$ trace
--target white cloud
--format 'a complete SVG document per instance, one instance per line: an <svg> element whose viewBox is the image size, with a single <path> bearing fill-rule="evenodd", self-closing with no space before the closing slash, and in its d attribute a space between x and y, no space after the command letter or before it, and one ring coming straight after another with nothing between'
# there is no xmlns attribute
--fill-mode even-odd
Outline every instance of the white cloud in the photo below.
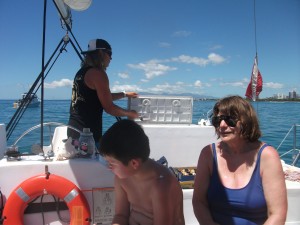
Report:
<svg viewBox="0 0 300 225"><path fill-rule="evenodd" d="M177 62L185 63L190 64L194 64L199 66L203 66L203 67L209 64L220 64L226 61L227 60L223 57L217 54L213 53L212 53L210 54L209 54L207 59L198 57L194 57L186 55L180 55L179 57L175 57L170 60L170 61Z"/></svg>
<svg viewBox="0 0 300 225"><path fill-rule="evenodd" d="M221 64L227 60L223 57L217 54L213 53L209 54L207 59L198 57L194 57L186 55L181 55L177 57L174 57L170 59L164 59L162 60L154 59L136 64L128 64L127 66L133 69L143 70L147 80L143 80L142 82L152 79L156 77L161 76L171 71L177 70L179 68L166 65L167 63L174 62L188 64L192 64L197 65L203 67L209 64Z"/></svg>
<svg viewBox="0 0 300 225"><path fill-rule="evenodd" d="M177 85L185 85L185 83L181 81L177 81L176 84Z"/></svg>
<svg viewBox="0 0 300 225"><path fill-rule="evenodd" d="M265 83L264 82L263 86L268 88L275 89L279 89L283 88L284 85L279 83L269 82Z"/></svg>
<svg viewBox="0 0 300 225"><path fill-rule="evenodd" d="M189 64L193 64L201 66L206 66L208 64L208 60L206 59L195 57L193 57L185 55L180 55L179 57L175 57L171 59L171 61L176 62L186 63Z"/></svg>
<svg viewBox="0 0 300 225"><path fill-rule="evenodd" d="M213 64L220 64L226 61L225 58L215 53L212 53L208 55L208 60Z"/></svg>
<svg viewBox="0 0 300 225"><path fill-rule="evenodd" d="M245 85L245 82L239 81L235 82L224 82L220 83L220 86L228 86L239 87L243 87L244 89Z"/></svg>
<svg viewBox="0 0 300 225"><path fill-rule="evenodd" d="M211 87L211 84L209 83L204 83L199 80L196 80L192 86L197 88L198 91L200 87L200 89L203 89L205 87Z"/></svg>
<svg viewBox="0 0 300 225"><path fill-rule="evenodd" d="M194 86L197 87L202 87L202 82L200 80L196 80L198 81L195 81Z"/></svg>
<svg viewBox="0 0 300 225"><path fill-rule="evenodd" d="M60 87L72 87L73 83L73 80L66 79L62 79L58 81L53 81L50 83L46 83L45 81L44 86L46 88L52 89Z"/></svg>
<svg viewBox="0 0 300 225"><path fill-rule="evenodd" d="M118 73L118 76L123 79L128 79L129 78L129 74L127 73Z"/></svg>
<svg viewBox="0 0 300 225"><path fill-rule="evenodd" d="M164 42L160 42L159 45L159 47L166 48L168 48L172 45L170 43Z"/></svg>
<svg viewBox="0 0 300 225"><path fill-rule="evenodd" d="M154 93L179 93L183 91L185 89L182 89L182 83L180 82L174 85L170 85L169 83L159 84L158 84L153 87L148 89L147 91Z"/></svg>
<svg viewBox="0 0 300 225"><path fill-rule="evenodd" d="M215 45L211 47L210 50L214 50L221 49L223 47L220 45Z"/></svg>
<svg viewBox="0 0 300 225"><path fill-rule="evenodd" d="M177 37L186 37L191 35L191 32L183 30L179 31L174 32L172 36Z"/></svg>
<svg viewBox="0 0 300 225"><path fill-rule="evenodd" d="M246 78L243 78L242 81L246 83L250 82L250 79Z"/></svg>
<svg viewBox="0 0 300 225"><path fill-rule="evenodd" d="M138 92L143 91L143 89L136 85L120 85L116 84L111 88L111 92L116 92L129 91Z"/></svg>
<svg viewBox="0 0 300 225"><path fill-rule="evenodd" d="M158 63L158 61L156 60L151 60L145 63L133 64L128 64L128 65L130 68L143 70L147 79L151 79L155 77L163 75L169 71L173 71L178 69L176 67L172 67Z"/></svg>

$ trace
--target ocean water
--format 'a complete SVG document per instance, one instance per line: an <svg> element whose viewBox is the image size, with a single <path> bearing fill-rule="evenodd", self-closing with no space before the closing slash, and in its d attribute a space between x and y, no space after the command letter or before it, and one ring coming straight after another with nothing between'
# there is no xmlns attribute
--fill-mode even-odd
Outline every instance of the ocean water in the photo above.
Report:
<svg viewBox="0 0 300 225"><path fill-rule="evenodd" d="M300 102L252 102L258 114L260 122L260 126L263 134L261 140L266 142L277 148L281 143L281 142L294 124L300 124ZM67 100L44 100L44 122L57 122L67 124L69 113L69 106L70 102ZM27 129L40 124L40 108L28 108L23 115L8 141L8 146L13 144ZM199 119L206 118L207 113L214 105L216 101L194 101L193 114L193 123L197 123ZM0 123L8 124L16 111L13 107L13 100L0 100ZM30 146L35 143L40 143L40 129L38 128L32 131L18 142L19 151L30 151ZM280 155L292 148L293 142L293 136L291 131L291 134L287 136L286 141L282 144L278 150ZM103 131L107 130L116 120L116 118L105 113L104 114ZM297 149L300 149L300 127L298 127L298 134L296 142ZM121 100L115 103L122 107L127 107L127 101ZM283 157L284 161L291 162L291 154ZM50 137L44 137L44 145L50 143ZM48 130L44 127L44 134L47 136Z"/></svg>

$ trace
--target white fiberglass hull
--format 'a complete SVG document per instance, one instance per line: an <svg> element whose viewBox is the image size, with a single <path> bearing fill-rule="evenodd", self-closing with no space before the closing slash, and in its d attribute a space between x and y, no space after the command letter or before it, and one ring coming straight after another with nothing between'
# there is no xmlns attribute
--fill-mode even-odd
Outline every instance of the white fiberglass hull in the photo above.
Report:
<svg viewBox="0 0 300 225"><path fill-rule="evenodd" d="M59 161L45 161L43 157L37 156L23 156L21 161L7 161L5 158L0 161L0 183L1 191L6 201L13 190L25 180L36 175L45 173L45 167L47 166L50 173L64 177L78 186L88 201L91 213L91 218L94 222L106 220L103 212L109 207L113 208L113 203L106 205L99 196L103 196L103 193L113 187L113 174L97 159L83 159L83 158ZM150 140L151 153L150 157L157 160L164 156L167 161L169 167L195 167L201 150L206 145L216 141L213 128L196 125L157 125L150 124L143 125L144 129ZM287 181L289 208L286 224L300 224L300 216L299 212L300 206L300 183L295 181ZM185 221L187 225L194 225L198 224L193 212L192 201L193 189L183 189ZM24 224L36 225L43 224L41 213L24 214ZM66 224L58 220L58 214L54 211L44 213L45 224L57 225ZM54 142L59 142L66 137L66 127L61 127L55 138ZM61 216L67 220L70 216L69 211L65 210L61 212ZM295 170L300 169L283 164L284 169ZM112 217L112 213L106 215L108 220ZM58 146L58 143L53 143L53 146Z"/></svg>

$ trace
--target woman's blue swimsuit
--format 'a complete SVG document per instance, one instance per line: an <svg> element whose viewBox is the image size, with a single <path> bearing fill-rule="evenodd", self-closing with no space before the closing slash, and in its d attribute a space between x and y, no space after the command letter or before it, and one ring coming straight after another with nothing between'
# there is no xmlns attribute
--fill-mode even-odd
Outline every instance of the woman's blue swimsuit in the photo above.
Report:
<svg viewBox="0 0 300 225"><path fill-rule="evenodd" d="M238 189L232 189L224 187L220 180L218 172L218 165L215 144L213 144L213 170L207 194L207 199L210 209L210 211L215 222L226 225L251 225L262 224L266 221L267 217L267 207L262 184L262 180L260 174L260 162L261 154L263 150L267 145L266 143L261 147L258 153L257 160L253 173L249 182L245 187Z"/></svg>

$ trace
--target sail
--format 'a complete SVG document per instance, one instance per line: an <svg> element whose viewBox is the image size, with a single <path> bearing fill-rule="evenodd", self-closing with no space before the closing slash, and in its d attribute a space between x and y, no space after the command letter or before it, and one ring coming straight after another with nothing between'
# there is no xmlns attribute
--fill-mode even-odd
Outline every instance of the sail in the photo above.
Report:
<svg viewBox="0 0 300 225"><path fill-rule="evenodd" d="M258 68L257 61L257 55L255 58L253 67L252 72L251 79L248 85L245 96L248 98L253 100L255 102L259 95L262 90L263 82L261 74Z"/></svg>
<svg viewBox="0 0 300 225"><path fill-rule="evenodd" d="M63 27L67 27L66 26L67 23L70 28L72 27L71 11L70 7L66 4L65 4L63 0L54 0L58 10L59 10L59 14L61 18L59 19L61 19L61 23Z"/></svg>
<svg viewBox="0 0 300 225"><path fill-rule="evenodd" d="M63 0L65 4L67 4L70 8L74 10L81 11L85 10L90 7L92 0Z"/></svg>
<svg viewBox="0 0 300 225"><path fill-rule="evenodd" d="M68 29L68 25L71 30L72 26L72 20L71 9L77 10L78 11L82 11L88 9L91 4L92 0L54 0L56 6L59 12L60 18L61 16L61 22L62 26L64 29Z"/></svg>

